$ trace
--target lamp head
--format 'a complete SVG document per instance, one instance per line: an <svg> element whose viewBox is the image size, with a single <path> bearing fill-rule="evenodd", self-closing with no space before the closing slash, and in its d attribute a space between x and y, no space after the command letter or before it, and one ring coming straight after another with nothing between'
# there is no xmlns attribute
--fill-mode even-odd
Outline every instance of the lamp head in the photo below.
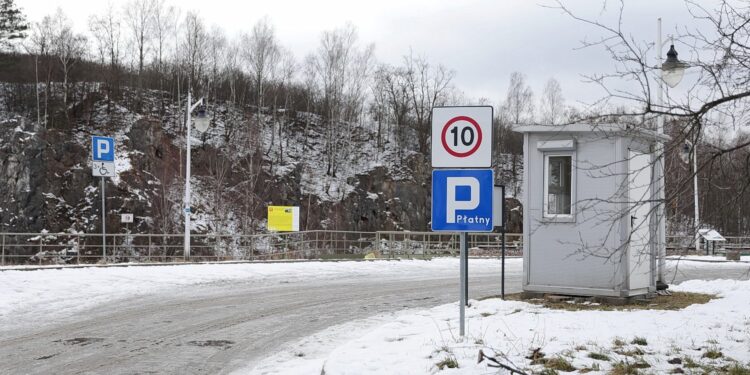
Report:
<svg viewBox="0 0 750 375"><path fill-rule="evenodd" d="M670 49L667 53L667 60L661 65L662 74L662 78L667 85L672 88L676 87L679 84L683 77L687 64L678 60L678 54L673 45L670 45Z"/></svg>
<svg viewBox="0 0 750 375"><path fill-rule="evenodd" d="M691 155L692 153L693 147L691 142L687 140L685 140L679 153L680 160L684 163L689 165Z"/></svg>
<svg viewBox="0 0 750 375"><path fill-rule="evenodd" d="M210 119L207 115L205 105L202 105L198 110L197 114L194 118L194 124L197 130L203 132L207 131L210 124Z"/></svg>

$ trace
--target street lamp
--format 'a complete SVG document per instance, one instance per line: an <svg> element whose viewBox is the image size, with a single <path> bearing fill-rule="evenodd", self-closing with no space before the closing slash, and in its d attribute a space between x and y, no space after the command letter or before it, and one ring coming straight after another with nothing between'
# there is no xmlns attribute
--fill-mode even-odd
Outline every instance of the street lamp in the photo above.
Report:
<svg viewBox="0 0 750 375"><path fill-rule="evenodd" d="M190 205L191 191L190 187L191 169L191 112L200 106L198 113L195 119L195 125L197 130L204 132L208 129L210 120L206 114L206 110L203 97L194 103L192 103L192 96L190 91L188 91L186 125L187 132L186 137L186 169L185 192L184 206L185 222L184 247L184 257L187 262L190 256L190 218L191 210Z"/></svg>
<svg viewBox="0 0 750 375"><path fill-rule="evenodd" d="M678 60L678 55L672 43L668 52L666 61L661 65L662 79L669 87L673 88L677 86L683 78L684 72L688 65Z"/></svg>
<svg viewBox="0 0 750 375"><path fill-rule="evenodd" d="M657 289L662 289L666 288L664 276L666 265L666 244L664 204L665 197L664 182L664 160L663 156L664 150L663 144L657 143L657 153L658 157L655 166L654 171L659 201L663 203L657 208L657 244L659 255ZM688 65L678 59L678 54L672 42L667 53L667 59L662 64L662 49L665 45L662 41L662 19L657 18L657 41L656 45L658 62L661 64L656 67L661 70L661 80L671 88L676 87L680 82ZM698 225L698 202L697 179L697 161L695 144L693 146L694 184L696 243L696 252L699 248ZM661 81L658 85L657 102L660 111L664 109L664 89ZM658 133L664 134L664 114L657 118Z"/></svg>
<svg viewBox="0 0 750 375"><path fill-rule="evenodd" d="M667 59L662 65L662 78L667 85L672 88L676 87L682 79L684 74L685 70L689 65L678 60L678 55L672 43L667 54ZM699 220L699 207L698 184L697 153L697 137L695 143L690 144L693 159L694 187L694 212L695 246L696 252L700 251Z"/></svg>

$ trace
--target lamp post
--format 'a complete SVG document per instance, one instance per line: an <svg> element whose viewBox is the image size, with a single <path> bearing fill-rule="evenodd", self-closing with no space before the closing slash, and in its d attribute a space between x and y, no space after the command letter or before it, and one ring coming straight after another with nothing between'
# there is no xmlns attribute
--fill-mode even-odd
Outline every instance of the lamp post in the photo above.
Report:
<svg viewBox="0 0 750 375"><path fill-rule="evenodd" d="M666 266L666 245L665 222L665 212L664 153L664 147L662 143L657 143L657 158L654 171L658 200L663 203L659 205L657 211L657 224L656 228L657 242L657 249L659 254L658 267L657 289L665 289L667 285L664 281L664 274ZM658 83L657 100L657 106L663 109L664 103L664 93L663 82L673 88L677 86L682 79L687 64L680 62L677 58L677 53L672 43L668 52L666 61L662 62L662 49L664 46L662 39L662 21L659 17L657 20L657 41L656 45L657 53L657 69L661 69L661 76ZM664 135L664 116L662 115L657 117L657 132ZM696 190L696 200L697 198L697 188Z"/></svg>
<svg viewBox="0 0 750 375"><path fill-rule="evenodd" d="M203 97L194 103L192 103L192 98L191 91L188 90L186 125L186 172L185 189L184 206L185 222L184 245L184 255L185 261L188 261L190 256L190 218L191 210L190 206L191 192L190 180L191 178L191 112L201 105L201 107L196 117L195 122L196 129L202 132L206 131L209 125L209 119L207 118Z"/></svg>
<svg viewBox="0 0 750 375"><path fill-rule="evenodd" d="M697 139L695 143L686 140L683 145L680 155L681 158L684 163L689 165L691 162L691 155L692 157L692 166L694 173L693 179L694 189L694 218L695 240L695 246L696 252L700 252L699 213L698 186L697 167L697 147L696 149Z"/></svg>
<svg viewBox="0 0 750 375"><path fill-rule="evenodd" d="M667 59L662 65L662 78L667 85L673 88L677 86L681 80L688 65L678 60L678 55L673 44L667 54ZM700 251L700 236L698 231L700 227L699 214L698 176L697 157L697 148L698 138L697 134L692 144L694 192L694 218L695 240L695 248L696 252Z"/></svg>

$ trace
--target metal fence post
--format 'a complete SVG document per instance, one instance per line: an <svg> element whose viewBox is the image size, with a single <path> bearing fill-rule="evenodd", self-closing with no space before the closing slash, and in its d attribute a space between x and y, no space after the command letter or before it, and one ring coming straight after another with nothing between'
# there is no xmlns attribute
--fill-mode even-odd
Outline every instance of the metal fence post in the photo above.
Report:
<svg viewBox="0 0 750 375"><path fill-rule="evenodd" d="M4 266L5 266L5 234L3 234L2 237L2 242L0 246L2 250L1 265Z"/></svg>
<svg viewBox="0 0 750 375"><path fill-rule="evenodd" d="M375 244L374 248L376 253L380 255L378 256L382 256L384 254L381 252L380 241L380 232L376 232L375 237Z"/></svg>
<svg viewBox="0 0 750 375"><path fill-rule="evenodd" d="M40 253L39 260L39 265L43 264L42 263L42 255L41 255L43 251L43 235L40 235L39 246L39 255Z"/></svg>
<svg viewBox="0 0 750 375"><path fill-rule="evenodd" d="M76 235L77 249L77 264L80 265L80 256L82 249L81 250L80 239L80 234L77 233Z"/></svg>
<svg viewBox="0 0 750 375"><path fill-rule="evenodd" d="M252 235L251 238L251 260L255 261L256 260L255 255L255 251L258 247L258 236L256 235Z"/></svg>
<svg viewBox="0 0 750 375"><path fill-rule="evenodd" d="M151 254L152 240L150 232L148 235L148 241L147 258L147 262L151 262Z"/></svg>

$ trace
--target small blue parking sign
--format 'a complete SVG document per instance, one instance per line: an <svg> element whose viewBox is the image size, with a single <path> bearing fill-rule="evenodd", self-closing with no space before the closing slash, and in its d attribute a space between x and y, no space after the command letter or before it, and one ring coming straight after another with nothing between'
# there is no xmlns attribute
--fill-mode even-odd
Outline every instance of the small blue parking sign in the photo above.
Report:
<svg viewBox="0 0 750 375"><path fill-rule="evenodd" d="M432 231L487 232L493 230L493 204L494 174L492 169L448 169L444 170L433 170L432 179Z"/></svg>
<svg viewBox="0 0 750 375"><path fill-rule="evenodd" d="M115 157L114 148L114 139L110 137L92 136L92 160L96 162L98 161L103 162L114 162Z"/></svg>

